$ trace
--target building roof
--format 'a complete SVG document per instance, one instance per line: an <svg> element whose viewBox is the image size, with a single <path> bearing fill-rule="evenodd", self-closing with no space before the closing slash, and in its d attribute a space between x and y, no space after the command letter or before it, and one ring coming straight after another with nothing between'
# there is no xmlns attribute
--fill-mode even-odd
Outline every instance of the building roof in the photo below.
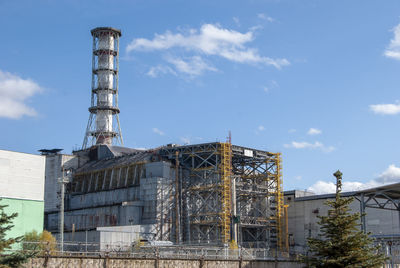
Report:
<svg viewBox="0 0 400 268"><path fill-rule="evenodd" d="M342 191L341 196L347 197L354 196L359 196L362 194L367 195L365 196L372 195L378 197L396 199L400 199L400 183L393 183L395 184L390 184L376 187L357 191L343 192ZM328 194L316 195L317 194L312 195L297 197L296 198L297 201L324 199L335 198L335 193L330 193L332 194ZM296 195L297 189L292 191L285 191L285 195Z"/></svg>
<svg viewBox="0 0 400 268"><path fill-rule="evenodd" d="M132 163L142 162L151 160L151 156L155 153L148 151L137 151L127 155L123 155L118 157L99 159L101 160L90 161L85 164L81 167L76 170L76 173L83 173L106 169L116 167L122 166L126 166Z"/></svg>
<svg viewBox="0 0 400 268"><path fill-rule="evenodd" d="M41 152L42 155L53 155L57 154L63 150L64 149L53 148L55 149L41 149L37 151Z"/></svg>
<svg viewBox="0 0 400 268"><path fill-rule="evenodd" d="M393 183L395 184L390 184L376 187L363 190L357 192L357 195L362 195L360 194L369 195L373 194L378 196L378 195L383 193L387 196L393 199L400 199L400 183Z"/></svg>
<svg viewBox="0 0 400 268"><path fill-rule="evenodd" d="M77 151L73 153L79 154L83 153L89 156L90 160L82 166L76 170L76 174L89 172L127 165L137 162L154 161L161 161L166 154L170 154L170 157L175 158L175 154L171 152L180 151L185 151L189 152L201 148L209 148L215 150L220 142L213 142L209 143L187 145L179 146L181 145L171 144L147 150L141 150L117 146L103 145L96 145L84 150ZM245 147L234 145L232 145L233 157L262 158L269 157L275 154L266 151Z"/></svg>

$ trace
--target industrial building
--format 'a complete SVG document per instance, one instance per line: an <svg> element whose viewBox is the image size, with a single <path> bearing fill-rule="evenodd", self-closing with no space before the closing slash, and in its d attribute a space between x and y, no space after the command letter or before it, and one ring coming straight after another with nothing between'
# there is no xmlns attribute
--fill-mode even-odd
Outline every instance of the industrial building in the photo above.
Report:
<svg viewBox="0 0 400 268"><path fill-rule="evenodd" d="M281 154L232 144L229 136L225 142L215 142L180 146L176 144L170 144L153 149L141 150L124 147L118 115L120 111L118 105L118 63L120 30L106 27L91 30L93 38L92 79L92 94L89 119L82 148L69 155L61 154L59 149L42 151L46 158L45 209L45 228L68 242L93 242L100 245L100 249L113 249L115 244L130 246L137 240L162 241L182 245L202 245L224 247L258 248L286 252L290 250L300 251L304 249L308 237L318 236L317 215L325 215L328 209L323 203L334 195L317 195L301 191L282 192ZM356 198L351 207L353 211L368 212L368 216L362 218L362 228L382 238L399 234L399 194L395 193L399 185L342 194Z"/></svg>
<svg viewBox="0 0 400 268"><path fill-rule="evenodd" d="M0 204L9 206L4 208L4 212L9 215L13 213L18 213L17 217L13 219L13 228L6 233L7 238L21 236L28 232L34 231L43 232L44 200L45 162L45 157L38 155L16 152L4 150L0 150Z"/></svg>
<svg viewBox="0 0 400 268"><path fill-rule="evenodd" d="M106 145L100 145L78 152L68 163L74 170L71 182L67 186L65 201L64 227L66 240L99 242L101 237L96 227L138 225L149 230L141 236L150 240L172 241L178 243L225 245L234 240L244 247L260 247L265 248L278 245L280 238L280 227L283 210L283 199L280 172L280 155L258 150L232 145L228 143L207 143L203 144L180 146L170 145L152 150L142 151ZM56 205L60 198L48 200L54 207L46 207L46 228L53 232L58 232L59 212ZM67 155L48 155L49 159L66 159ZM57 188L49 191L50 193L59 192ZM46 173L46 180L52 178ZM54 188L60 184L53 183Z"/></svg>
<svg viewBox="0 0 400 268"><path fill-rule="evenodd" d="M101 234L112 229L104 227L115 227L115 232L134 225L141 238L153 241L171 241L178 244L218 245L222 246L231 243L237 243L243 247L253 247L268 248L283 245L283 216L284 212L280 154L233 145L230 141L181 146L172 144L149 150L137 150L124 147L118 116L118 47L121 31L113 28L103 27L91 30L93 38L92 91L90 114L82 149L70 155L61 154L56 150L46 150L46 190L45 221L46 229L54 233L63 232L66 241L78 241L99 242ZM60 214L60 207L65 211ZM60 218L63 226L59 226Z"/></svg>
<svg viewBox="0 0 400 268"><path fill-rule="evenodd" d="M369 189L351 192L343 192L341 196L355 198L349 207L353 213L365 214L365 216L361 216L360 227L364 232L369 233L380 243L385 247L390 246L393 250L388 250L387 254L390 255L396 249L396 255L399 256L400 251L399 237L400 239L400 212L399 208L400 198L400 183L398 183ZM291 251L296 252L303 252L307 244L307 239L311 237L316 238L320 236L320 227L317 222L319 221L318 216L327 216L329 207L324 202L335 199L335 194L316 195L310 192L294 190L295 191L286 191L284 194L285 203L288 207L288 240Z"/></svg>

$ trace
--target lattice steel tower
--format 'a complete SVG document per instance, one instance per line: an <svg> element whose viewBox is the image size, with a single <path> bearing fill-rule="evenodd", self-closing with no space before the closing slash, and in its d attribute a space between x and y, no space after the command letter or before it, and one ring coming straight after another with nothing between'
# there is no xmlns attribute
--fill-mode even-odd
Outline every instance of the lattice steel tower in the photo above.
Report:
<svg viewBox="0 0 400 268"><path fill-rule="evenodd" d="M108 27L99 27L91 30L93 41L92 68L92 82L91 105L89 109L90 114L82 147L84 149L95 144L108 144L106 145L118 144L123 145L122 135L118 115L120 111L118 107L118 72L119 38L121 35L121 31L117 29Z"/></svg>

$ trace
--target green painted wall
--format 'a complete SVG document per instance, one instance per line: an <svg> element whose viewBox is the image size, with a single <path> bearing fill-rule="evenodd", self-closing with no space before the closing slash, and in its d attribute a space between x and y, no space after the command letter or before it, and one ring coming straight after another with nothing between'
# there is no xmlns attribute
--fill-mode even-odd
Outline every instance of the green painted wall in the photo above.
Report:
<svg viewBox="0 0 400 268"><path fill-rule="evenodd" d="M13 221L14 226L11 230L7 232L6 236L7 238L21 236L28 232L35 230L39 233L43 232L44 212L44 202L42 201L25 200L19 199L1 198L0 204L9 206L3 209L9 215L15 212L19 214Z"/></svg>

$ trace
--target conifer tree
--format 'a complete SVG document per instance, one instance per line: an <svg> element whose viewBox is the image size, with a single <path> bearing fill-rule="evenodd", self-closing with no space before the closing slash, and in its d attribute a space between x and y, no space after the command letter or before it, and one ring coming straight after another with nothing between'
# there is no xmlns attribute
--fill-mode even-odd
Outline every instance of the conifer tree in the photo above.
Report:
<svg viewBox="0 0 400 268"><path fill-rule="evenodd" d="M13 228L12 222L14 218L19 214L13 212L11 215L7 215L4 211L4 209L8 205L0 205L0 268L11 268L18 267L27 260L28 256L20 251L10 253L6 251L12 249L13 244L18 243L22 240L23 237L9 238L6 239L6 232Z"/></svg>
<svg viewBox="0 0 400 268"><path fill-rule="evenodd" d="M338 267L356 268L363 267L381 267L386 259L383 253L379 253L379 246L373 246L373 239L358 228L360 225L360 213L350 213L349 204L353 202L354 198L344 198L340 197L342 185L342 174L339 170L333 174L337 179L335 200L329 200L324 203L330 207L327 216L318 216L319 220L318 224L320 225L321 238L308 238L308 248L309 246L308 256L303 256L302 261L308 267L318 268L327 267L331 268Z"/></svg>

